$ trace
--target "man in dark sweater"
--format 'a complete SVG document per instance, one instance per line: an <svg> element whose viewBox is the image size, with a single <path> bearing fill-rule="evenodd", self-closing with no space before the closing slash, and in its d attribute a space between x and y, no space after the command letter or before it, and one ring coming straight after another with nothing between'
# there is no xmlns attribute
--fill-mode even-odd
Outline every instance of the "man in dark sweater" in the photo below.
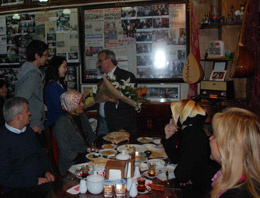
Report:
<svg viewBox="0 0 260 198"><path fill-rule="evenodd" d="M28 126L30 119L30 114L27 100L21 97L14 97L7 100L3 108L3 114L6 122L4 127L3 127L0 132L0 184L4 189L5 197L46 197L51 190L52 184L54 177L50 172L49 164L39 142L35 136L34 131Z"/></svg>

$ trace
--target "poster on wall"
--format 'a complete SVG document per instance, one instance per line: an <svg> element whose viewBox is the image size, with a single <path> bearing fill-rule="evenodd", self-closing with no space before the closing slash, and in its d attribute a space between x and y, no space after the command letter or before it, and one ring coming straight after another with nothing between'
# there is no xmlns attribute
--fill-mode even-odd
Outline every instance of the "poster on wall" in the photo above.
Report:
<svg viewBox="0 0 260 198"><path fill-rule="evenodd" d="M11 64L18 64L24 62L26 59L26 48L31 40L36 39L44 41L48 46L48 53L51 58L54 55L58 55L66 57L68 62L79 62L79 55L78 32L78 13L77 9L70 9L69 12L64 12L64 10L56 10L44 12L26 13L16 14L12 15L0 16L0 36L1 40L0 45L0 65Z"/></svg>
<svg viewBox="0 0 260 198"><path fill-rule="evenodd" d="M119 63L119 67L125 69L134 73L137 78L157 78L161 79L166 78L182 78L182 71L187 54L186 49L186 4L182 3L180 4L156 4L148 6L143 6L129 7L101 9L85 10L84 14L85 30L85 52L84 57L85 63L82 69L82 76L83 82L87 79L96 79L101 77L96 65L97 61L97 54L104 49L109 49L115 52Z"/></svg>
<svg viewBox="0 0 260 198"><path fill-rule="evenodd" d="M1 6L5 6L14 5L23 4L24 2L24 0L2 0Z"/></svg>

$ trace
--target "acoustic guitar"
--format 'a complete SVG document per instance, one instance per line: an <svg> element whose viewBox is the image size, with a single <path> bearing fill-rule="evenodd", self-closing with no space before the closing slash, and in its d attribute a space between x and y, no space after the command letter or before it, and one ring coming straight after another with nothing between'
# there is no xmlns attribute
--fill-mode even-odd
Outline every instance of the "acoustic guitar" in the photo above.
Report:
<svg viewBox="0 0 260 198"><path fill-rule="evenodd" d="M248 10L249 5L251 0L248 0L245 8L244 15L242 23L241 31L240 36L240 40L238 44L238 50L237 57L234 62L235 66L235 68L231 76L234 78L243 78L247 77L251 75L255 72L255 63L252 55L244 45L243 46L242 40L245 28L245 22Z"/></svg>
<svg viewBox="0 0 260 198"><path fill-rule="evenodd" d="M192 6L192 0L190 0L189 4L190 4L190 42L190 49L189 54L185 62L182 73L183 79L185 83L191 84L196 83L202 79L203 77L203 71L201 66L192 52L192 28L191 24L192 20L191 12Z"/></svg>

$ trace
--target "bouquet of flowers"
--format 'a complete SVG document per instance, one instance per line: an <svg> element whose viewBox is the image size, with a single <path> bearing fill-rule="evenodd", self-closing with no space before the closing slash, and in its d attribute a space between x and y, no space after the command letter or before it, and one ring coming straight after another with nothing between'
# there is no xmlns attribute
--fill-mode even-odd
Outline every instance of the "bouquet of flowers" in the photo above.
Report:
<svg viewBox="0 0 260 198"><path fill-rule="evenodd" d="M121 80L121 82L117 82L115 76L110 76L112 77L103 77L103 82L99 84L94 86L90 91L88 96L86 98L86 102L85 102L87 107L92 105L96 103L105 102L104 98L104 94L108 96L109 97L121 100L126 103L134 107L138 113L141 109L142 104L147 102L145 95L147 88L137 88L135 87L135 83L130 83L130 78L126 80Z"/></svg>

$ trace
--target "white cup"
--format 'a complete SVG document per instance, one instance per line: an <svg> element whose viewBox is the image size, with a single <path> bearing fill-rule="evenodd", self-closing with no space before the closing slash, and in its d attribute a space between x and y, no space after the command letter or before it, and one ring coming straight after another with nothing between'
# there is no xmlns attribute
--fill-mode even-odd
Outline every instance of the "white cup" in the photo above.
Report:
<svg viewBox="0 0 260 198"><path fill-rule="evenodd" d="M87 187L86 180L82 179L81 178L80 183L79 192L82 193L86 193L87 191Z"/></svg>

